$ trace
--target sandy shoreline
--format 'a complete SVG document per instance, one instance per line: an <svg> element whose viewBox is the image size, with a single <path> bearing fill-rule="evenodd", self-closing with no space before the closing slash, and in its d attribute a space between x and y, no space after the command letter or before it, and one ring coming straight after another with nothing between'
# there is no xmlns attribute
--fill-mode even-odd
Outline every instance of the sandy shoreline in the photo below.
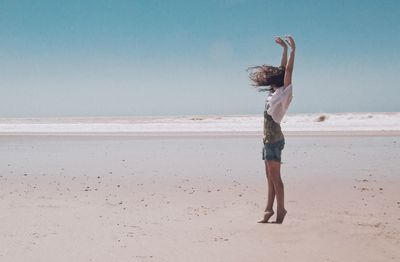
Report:
<svg viewBox="0 0 400 262"><path fill-rule="evenodd" d="M262 214L266 198L265 177L260 156L260 137L253 134L248 136L195 137L63 136L0 136L0 209L0 261L226 261L397 261L400 257L400 200L398 190L400 186L399 150L400 140L399 136L287 136L282 169L285 185L288 216L283 225L261 225L256 223Z"/></svg>
<svg viewBox="0 0 400 262"><path fill-rule="evenodd" d="M253 133L258 133L262 129L263 117L261 113L256 115L243 115L229 116L219 115L197 116L141 117L87 117L75 118L71 117L49 118L0 118L0 134L30 134L34 133L49 134L109 134L119 134L126 135L148 133L152 134L157 133L177 134L184 133L200 135L204 133L236 133L240 134ZM324 114L320 113L306 114L288 114L281 123L283 130L288 132L299 133L315 132L323 134L347 132L365 134L362 132L391 132L396 134L400 133L400 112L375 112L373 113L346 113Z"/></svg>
<svg viewBox="0 0 400 262"><path fill-rule="evenodd" d="M256 131L251 131L247 132L243 131L239 132L231 131L233 132L218 132L213 131L209 132L1 132L0 137L27 136L38 136L49 137L53 136L66 137L70 136L75 137L88 137L92 136L105 137L133 137L144 138L148 137L153 138L183 138L200 137L198 138L211 137L258 137L262 136L262 132ZM359 130L355 131L285 131L285 136L292 137L329 137L352 136L400 136L400 130Z"/></svg>

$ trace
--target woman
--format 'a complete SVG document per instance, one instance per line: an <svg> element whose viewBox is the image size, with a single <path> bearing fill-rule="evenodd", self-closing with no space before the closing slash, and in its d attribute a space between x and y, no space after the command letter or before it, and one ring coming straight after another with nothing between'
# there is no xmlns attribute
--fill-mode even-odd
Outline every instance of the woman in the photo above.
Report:
<svg viewBox="0 0 400 262"><path fill-rule="evenodd" d="M280 125L283 117L287 110L292 99L292 76L295 53L295 42L292 36L286 36L285 41L279 37L275 37L275 42L283 47L283 52L280 67L265 65L249 68L250 72L249 76L255 87L270 87L267 89L259 89L259 91L270 91L266 101L264 115L264 136L263 159L265 162L265 167L268 186L268 198L264 216L260 223L268 223L269 219L274 215L273 205L276 196L277 204L277 215L275 223L282 223L287 212L284 206L284 186L281 177L280 168L281 170L281 153L284 147L285 141ZM288 45L291 48L289 60L287 57Z"/></svg>

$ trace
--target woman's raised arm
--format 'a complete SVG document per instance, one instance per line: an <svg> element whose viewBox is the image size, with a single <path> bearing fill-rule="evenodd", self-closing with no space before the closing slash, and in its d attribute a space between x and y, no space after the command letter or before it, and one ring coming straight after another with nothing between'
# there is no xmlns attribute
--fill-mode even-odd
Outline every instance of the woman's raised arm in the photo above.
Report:
<svg viewBox="0 0 400 262"><path fill-rule="evenodd" d="M292 74L294 65L295 53L296 46L293 37L289 36L287 36L286 35L285 40L291 49L290 54L290 56L288 60L285 68L284 87L285 87L289 86L292 82Z"/></svg>
<svg viewBox="0 0 400 262"><path fill-rule="evenodd" d="M283 47L283 51L281 61L281 67L285 67L287 63L287 47L288 49L287 45L284 40L280 37L275 37L275 42L281 46Z"/></svg>

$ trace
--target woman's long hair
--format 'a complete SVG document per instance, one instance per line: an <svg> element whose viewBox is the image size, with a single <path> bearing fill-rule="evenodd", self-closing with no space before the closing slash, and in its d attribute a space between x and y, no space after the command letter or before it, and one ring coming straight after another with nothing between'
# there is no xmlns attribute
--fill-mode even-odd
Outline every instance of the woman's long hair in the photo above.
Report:
<svg viewBox="0 0 400 262"><path fill-rule="evenodd" d="M260 65L262 66L257 66L248 68L247 70L249 73L249 77L252 82L252 86L256 87L260 91L267 91L271 90L271 85L272 86L280 87L284 85L284 81L285 69L283 66L279 67L277 67L269 65ZM270 88L260 88L263 87L268 87L269 86Z"/></svg>

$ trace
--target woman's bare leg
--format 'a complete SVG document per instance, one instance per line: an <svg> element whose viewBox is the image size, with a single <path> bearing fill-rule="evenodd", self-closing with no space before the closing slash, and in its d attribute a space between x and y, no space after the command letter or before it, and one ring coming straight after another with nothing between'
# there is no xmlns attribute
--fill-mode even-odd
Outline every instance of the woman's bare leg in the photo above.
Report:
<svg viewBox="0 0 400 262"><path fill-rule="evenodd" d="M274 212L273 211L273 206L275 198L275 190L274 185L272 181L272 180L268 174L269 173L268 168L267 161L265 161L265 166L266 174L268 185L268 197L267 204L265 212L270 211Z"/></svg>
<svg viewBox="0 0 400 262"><path fill-rule="evenodd" d="M274 214L273 207L275 196L275 190L274 185L269 175L268 176L269 171L268 168L267 161L265 161L265 169L268 187L268 194L267 205L265 210L265 214L263 220L259 221L259 223L267 223L269 220Z"/></svg>
<svg viewBox="0 0 400 262"><path fill-rule="evenodd" d="M284 219L287 212L284 206L284 185L282 181L280 171L281 163L277 161L267 161L268 168L269 174L269 178L271 179L274 186L277 202L277 216L276 223L282 223Z"/></svg>

